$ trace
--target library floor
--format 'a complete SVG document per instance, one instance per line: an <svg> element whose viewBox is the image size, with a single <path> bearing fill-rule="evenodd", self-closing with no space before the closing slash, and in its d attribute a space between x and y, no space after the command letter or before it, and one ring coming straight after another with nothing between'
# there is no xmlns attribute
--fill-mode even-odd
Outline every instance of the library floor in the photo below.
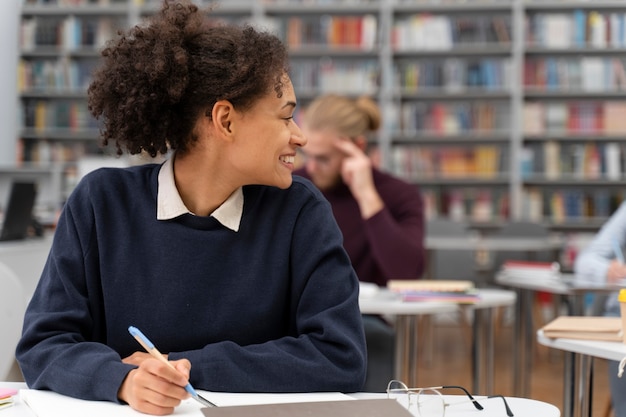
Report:
<svg viewBox="0 0 626 417"><path fill-rule="evenodd" d="M470 359L471 355L471 345L468 341L466 329L452 320L436 320L433 338L432 360L427 361L422 353L418 366L418 386L461 385L471 390L472 382ZM563 413L563 373L564 359L563 352L535 344L531 377L530 398L547 402L557 406ZM513 395L512 359L513 327L507 324L498 327L495 344L495 368L494 385L497 391L491 394ZM612 417L609 407L607 364L605 360L594 359L593 400L592 417Z"/></svg>

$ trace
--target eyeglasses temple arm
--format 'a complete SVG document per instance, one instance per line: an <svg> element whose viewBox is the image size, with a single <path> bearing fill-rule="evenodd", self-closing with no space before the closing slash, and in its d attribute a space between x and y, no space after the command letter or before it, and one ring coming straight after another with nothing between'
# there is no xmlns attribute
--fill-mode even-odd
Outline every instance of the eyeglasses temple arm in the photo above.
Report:
<svg viewBox="0 0 626 417"><path fill-rule="evenodd" d="M439 388L452 388L461 389L467 396L472 402L476 409L481 410L485 409L484 408L478 401L474 399L474 398L464 387L460 386L452 385L448 385L450 386L446 386L436 387Z"/></svg>
<svg viewBox="0 0 626 417"><path fill-rule="evenodd" d="M515 416L514 415L507 402L504 396L500 395L493 395L491 396L486 397L489 398L495 398L497 397L502 398L503 401L506 409L507 416L511 417Z"/></svg>

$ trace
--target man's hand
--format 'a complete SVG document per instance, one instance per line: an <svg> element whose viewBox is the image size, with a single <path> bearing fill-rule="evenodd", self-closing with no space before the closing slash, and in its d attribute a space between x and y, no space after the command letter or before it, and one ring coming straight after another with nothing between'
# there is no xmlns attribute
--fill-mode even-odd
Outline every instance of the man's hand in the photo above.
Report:
<svg viewBox="0 0 626 417"><path fill-rule="evenodd" d="M185 359L171 362L175 369L143 352L138 352L122 360L123 362L138 365L138 368L131 370L124 380L118 393L118 397L127 403L134 409L143 413L157 415L165 415L173 413L176 406L180 404L182 400L188 398L189 394L184 388L188 382L191 365L189 361Z"/></svg>
<svg viewBox="0 0 626 417"><path fill-rule="evenodd" d="M385 206L375 187L372 175L372 166L370 158L355 144L350 140L343 139L336 141L335 146L346 156L342 162L341 173L344 182L350 189L359 206L362 218L367 219L380 211Z"/></svg>

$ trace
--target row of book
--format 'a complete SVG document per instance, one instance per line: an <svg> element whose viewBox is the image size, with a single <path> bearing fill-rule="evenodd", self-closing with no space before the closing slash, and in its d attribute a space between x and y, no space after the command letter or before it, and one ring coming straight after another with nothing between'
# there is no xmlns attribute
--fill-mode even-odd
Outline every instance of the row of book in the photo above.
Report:
<svg viewBox="0 0 626 417"><path fill-rule="evenodd" d="M43 100L28 99L23 101L22 112L23 127L32 128L40 132L50 129L68 129L71 131L81 131L99 128L99 124L88 111L86 101L82 100L70 100L66 99L53 101Z"/></svg>
<svg viewBox="0 0 626 417"><path fill-rule="evenodd" d="M557 224L568 222L584 223L589 221L600 222L605 221L619 206L624 199L623 191L598 187L586 190L572 188L557 190L549 190L533 187L527 187L523 192L521 211L522 218L534 222L541 222L547 219Z"/></svg>
<svg viewBox="0 0 626 417"><path fill-rule="evenodd" d="M290 76L296 91L312 91L342 93L347 94L352 93L372 95L379 91L380 75L380 67L377 60L353 60L325 58L323 59L292 59L290 63Z"/></svg>
<svg viewBox="0 0 626 417"><path fill-rule="evenodd" d="M412 178L419 182L419 179L446 178L463 178L492 179L506 171L506 165L501 147L490 145L476 145L471 147L453 146L440 146L394 146L391 150L391 164L390 171L404 178Z"/></svg>
<svg viewBox="0 0 626 417"><path fill-rule="evenodd" d="M526 135L566 134L565 133L620 135L626 134L626 101L618 100L571 100L567 101L549 101L545 102L533 101L524 102L523 115L523 130Z"/></svg>
<svg viewBox="0 0 626 417"><path fill-rule="evenodd" d="M17 156L18 161L32 164L47 165L51 163L66 163L76 161L94 152L97 154L99 150L97 141L90 142L84 141L75 141L67 142L37 139L33 140L21 138L18 142Z"/></svg>
<svg viewBox="0 0 626 417"><path fill-rule="evenodd" d="M563 143L552 140L538 144L526 144L521 154L521 174L523 179L528 179L539 174L543 177L550 180L561 179L577 179L618 181L624 178L623 174L626 170L626 142L605 142Z"/></svg>
<svg viewBox="0 0 626 417"><path fill-rule="evenodd" d="M390 120L392 131L404 134L426 133L440 135L480 132L509 131L511 124L510 106L508 102L484 101L479 100L473 101L452 102L432 101L411 101L401 102L396 111L391 112L395 117Z"/></svg>
<svg viewBox="0 0 626 417"><path fill-rule="evenodd" d="M52 59L43 59L27 60L21 59L18 63L18 91L23 92L31 90L60 91L85 91L90 82L92 73L99 62L95 59L87 59L73 60L66 57Z"/></svg>
<svg viewBox="0 0 626 417"><path fill-rule="evenodd" d="M503 221L509 218L509 206L510 202L508 190L504 188L500 189L491 187L435 188L422 186L420 189L423 202L425 219L429 220L441 217L449 218L455 221L471 221L477 223L483 223Z"/></svg>
<svg viewBox="0 0 626 417"><path fill-rule="evenodd" d="M23 51L30 51L40 47L52 47L69 51L85 48L97 48L101 46L114 35L116 30L125 26L123 20L106 17L80 17L71 15L64 18L39 16L21 19L20 28L20 46Z"/></svg>
<svg viewBox="0 0 626 417"><path fill-rule="evenodd" d="M378 42L378 22L376 17L370 14L360 15L325 15L295 16L284 19L273 19L273 27L281 38L286 41L290 48L295 49L304 46L317 46L322 45L330 47L349 47L364 50L373 50Z"/></svg>
<svg viewBox="0 0 626 417"><path fill-rule="evenodd" d="M529 88L549 91L598 92L610 92L618 90L626 90L626 73L624 59L615 57L614 58L591 56L584 56L580 57L555 57L526 59L524 63L524 87Z"/></svg>
<svg viewBox="0 0 626 417"><path fill-rule="evenodd" d="M410 50L448 50L458 46L468 45L503 44L511 43L511 20L509 15L451 15L440 15L428 13L419 13L414 15L400 16L394 21L391 33L392 48L399 51Z"/></svg>
<svg viewBox="0 0 626 417"><path fill-rule="evenodd" d="M593 10L576 9L572 12L560 12L540 13L527 16L527 44L549 48L589 47L594 48L626 48L626 13L615 11L602 12Z"/></svg>
<svg viewBox="0 0 626 417"><path fill-rule="evenodd" d="M396 88L409 91L420 91L424 89L441 89L447 92L460 92L473 88L479 88L487 90L509 90L512 84L511 73L511 60L507 58L478 58L463 59L455 57L451 57L438 60L434 59L423 60L399 61L395 67L395 84Z"/></svg>

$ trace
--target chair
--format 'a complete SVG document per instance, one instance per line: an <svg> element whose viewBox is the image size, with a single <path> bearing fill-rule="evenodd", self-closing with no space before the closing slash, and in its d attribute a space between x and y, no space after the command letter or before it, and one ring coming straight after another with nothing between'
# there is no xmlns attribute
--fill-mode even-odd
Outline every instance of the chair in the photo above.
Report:
<svg viewBox="0 0 626 417"><path fill-rule="evenodd" d="M550 232L544 225L536 223L521 221L514 221L506 224L496 231L493 235L494 237L509 238L549 238ZM553 261L557 261L553 253L540 254L515 251L498 251L494 254L493 271L499 270L503 262L507 260L516 260Z"/></svg>
<svg viewBox="0 0 626 417"><path fill-rule="evenodd" d="M425 278L432 279L467 280L476 281L476 263L473 248L468 248L468 250L456 250L428 249L428 270ZM465 223L460 222L444 218L438 218L427 221L426 225L426 237L468 237L471 233L469 229Z"/></svg>
<svg viewBox="0 0 626 417"><path fill-rule="evenodd" d="M428 248L428 237L451 237L468 238L472 233L465 223L445 218L430 219L426 224L426 244L428 253L427 262L427 270L424 277L426 279L459 280L469 280L476 283L477 279L474 247L470 247L466 250ZM474 317L469 317L466 309L459 309L452 317L448 314L436 314L438 320L445 320L460 324L465 334L464 340L471 340L471 323ZM428 341L434 337L434 329L432 321L428 316L421 318L423 334ZM425 344L423 356L428 362L433 355L432 343Z"/></svg>
<svg viewBox="0 0 626 417"><path fill-rule="evenodd" d="M15 349L21 334L22 325L26 302L22 285L17 276L12 270L3 263L0 263L0 333L1 337L0 346L0 380L6 380L12 367L15 362Z"/></svg>
<svg viewBox="0 0 626 417"><path fill-rule="evenodd" d="M548 239L551 231L542 224L524 221L511 221L500 228L498 231L494 232L493 236L505 238L529 238ZM541 327L552 319L558 315L559 307L558 301L554 295L544 292L537 292L535 296L533 312L527 312L533 316L525 319L530 322L537 323L537 328ZM498 271L506 260L536 261L547 262L558 261L558 253L547 252L543 253L519 251L496 251L493 257L493 272ZM537 352L539 347L536 345Z"/></svg>

